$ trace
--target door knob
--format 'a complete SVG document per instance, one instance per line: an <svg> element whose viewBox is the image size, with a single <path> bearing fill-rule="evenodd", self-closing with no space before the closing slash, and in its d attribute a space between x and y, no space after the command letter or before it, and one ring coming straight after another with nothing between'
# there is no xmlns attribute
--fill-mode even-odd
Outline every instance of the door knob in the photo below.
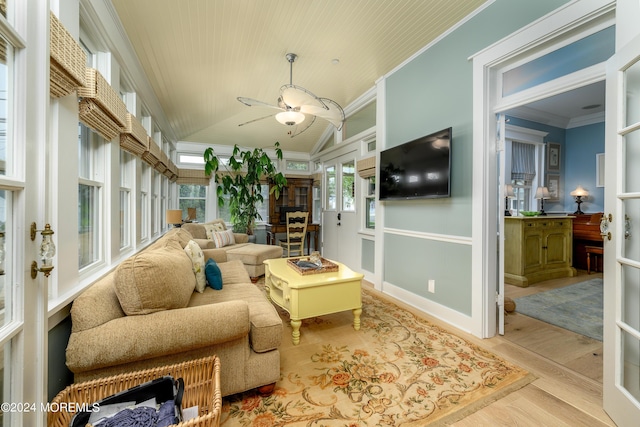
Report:
<svg viewBox="0 0 640 427"><path fill-rule="evenodd" d="M338 213L337 215L337 219L340 220L341 220L341 213Z"/></svg>
<svg viewBox="0 0 640 427"><path fill-rule="evenodd" d="M608 240L611 240L611 233L609 230L609 225L611 221L612 223L612 214L608 214L610 215L603 215L600 224L600 233L604 240L605 236Z"/></svg>

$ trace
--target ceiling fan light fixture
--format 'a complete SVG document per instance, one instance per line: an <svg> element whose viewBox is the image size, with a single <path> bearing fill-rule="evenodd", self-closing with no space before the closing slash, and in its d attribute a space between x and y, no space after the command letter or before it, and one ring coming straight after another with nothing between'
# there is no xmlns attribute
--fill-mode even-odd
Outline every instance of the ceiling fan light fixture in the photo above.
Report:
<svg viewBox="0 0 640 427"><path fill-rule="evenodd" d="M276 120L282 124L289 126L293 126L302 123L305 119L305 115L299 112L290 110L288 111L283 111L275 115Z"/></svg>

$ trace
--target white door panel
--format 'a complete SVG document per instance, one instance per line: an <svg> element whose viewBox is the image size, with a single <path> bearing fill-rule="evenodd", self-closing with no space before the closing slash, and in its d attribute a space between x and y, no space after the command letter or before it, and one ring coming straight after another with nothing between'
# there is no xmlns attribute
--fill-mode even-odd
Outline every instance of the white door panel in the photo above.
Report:
<svg viewBox="0 0 640 427"><path fill-rule="evenodd" d="M605 217L600 227L604 237L604 344L603 407L618 426L635 426L640 418L640 170L640 105L640 37L637 37L615 54L607 63L607 86L605 160Z"/></svg>

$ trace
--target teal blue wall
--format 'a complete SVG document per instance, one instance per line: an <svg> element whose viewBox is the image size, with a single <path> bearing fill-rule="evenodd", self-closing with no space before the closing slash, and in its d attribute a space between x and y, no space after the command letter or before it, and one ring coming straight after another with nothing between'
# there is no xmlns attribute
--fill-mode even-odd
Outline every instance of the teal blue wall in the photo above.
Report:
<svg viewBox="0 0 640 427"><path fill-rule="evenodd" d="M361 250L362 257L361 264L361 268L371 273L375 273L375 241L366 239L362 239Z"/></svg>
<svg viewBox="0 0 640 427"><path fill-rule="evenodd" d="M472 106L472 62L470 56L564 4L566 0L498 0L386 79L386 149L450 126L453 128L451 198L386 202L384 227L415 231L470 237L472 213L472 131L473 127ZM416 237L402 237L386 233L384 243L384 280L459 311L471 316L471 246L429 241ZM442 279L436 278L436 294L427 293L426 279L436 275ZM445 275L442 269L446 264L451 271Z"/></svg>
<svg viewBox="0 0 640 427"><path fill-rule="evenodd" d="M589 196L581 206L581 210L586 213L604 212L604 187L596 187L596 154L604 153L605 123L594 124L566 130L565 158L564 162L565 178L565 208L567 212L574 212L577 207L575 200L569 193L579 185L589 192Z"/></svg>

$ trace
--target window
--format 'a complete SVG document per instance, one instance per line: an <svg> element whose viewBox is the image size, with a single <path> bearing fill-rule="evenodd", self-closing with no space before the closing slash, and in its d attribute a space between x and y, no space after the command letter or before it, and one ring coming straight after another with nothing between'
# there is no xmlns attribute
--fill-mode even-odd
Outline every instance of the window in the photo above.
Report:
<svg viewBox="0 0 640 427"><path fill-rule="evenodd" d="M196 222L205 222L206 214L206 206L207 186L191 184L181 184L179 187L179 195L178 199L179 209L183 210L182 218L188 218L188 208L196 208Z"/></svg>
<svg viewBox="0 0 640 427"><path fill-rule="evenodd" d="M151 180L150 166L142 161L141 168L142 169L140 188L141 198L140 202L141 210L140 215L141 221L140 225L141 229L141 240L147 240L150 236L150 178Z"/></svg>
<svg viewBox="0 0 640 427"><path fill-rule="evenodd" d="M375 229L375 176L366 179L365 213L365 228L370 229Z"/></svg>
<svg viewBox="0 0 640 427"><path fill-rule="evenodd" d="M261 194L263 198L263 202L259 204L258 209L259 214L262 219L258 219L257 222L268 222L269 216L269 187L266 183L265 185L261 185ZM224 219L226 223L231 223L231 215L229 207L229 195L223 195L224 203L222 207L218 205L218 218ZM216 202L217 205L217 199Z"/></svg>
<svg viewBox="0 0 640 427"><path fill-rule="evenodd" d="M326 171L327 189L326 187L327 195L327 209L335 211L336 209L336 166L329 166Z"/></svg>
<svg viewBox="0 0 640 427"><path fill-rule="evenodd" d="M342 165L342 211L355 211L355 162L352 160Z"/></svg>
<svg viewBox="0 0 640 427"><path fill-rule="evenodd" d="M132 173L133 159L131 154L123 150L120 150L120 249L122 250L128 248L132 245L131 238L131 219L132 215L131 204L132 184L133 180Z"/></svg>
<svg viewBox="0 0 640 427"><path fill-rule="evenodd" d="M79 270L85 268L100 260L101 230L100 216L101 208L101 201L103 182L103 168L101 164L101 137L82 124L79 124L79 148L78 152L79 160L78 216L79 250Z"/></svg>
<svg viewBox="0 0 640 427"><path fill-rule="evenodd" d="M511 170L510 181L513 186L514 194L514 198L509 200L509 208L515 210L516 215L522 211L537 210L537 204L534 198L536 188L540 185L541 174L537 172L542 169L542 145L515 141L511 141Z"/></svg>
<svg viewBox="0 0 640 427"><path fill-rule="evenodd" d="M286 163L286 169L288 170L301 171L308 171L309 169L309 162L305 161L301 161L287 160Z"/></svg>
<svg viewBox="0 0 640 427"><path fill-rule="evenodd" d="M152 235L155 236L159 234L160 228L160 209L159 211L160 203L160 174L149 166L149 170L151 182L151 210L150 214Z"/></svg>

